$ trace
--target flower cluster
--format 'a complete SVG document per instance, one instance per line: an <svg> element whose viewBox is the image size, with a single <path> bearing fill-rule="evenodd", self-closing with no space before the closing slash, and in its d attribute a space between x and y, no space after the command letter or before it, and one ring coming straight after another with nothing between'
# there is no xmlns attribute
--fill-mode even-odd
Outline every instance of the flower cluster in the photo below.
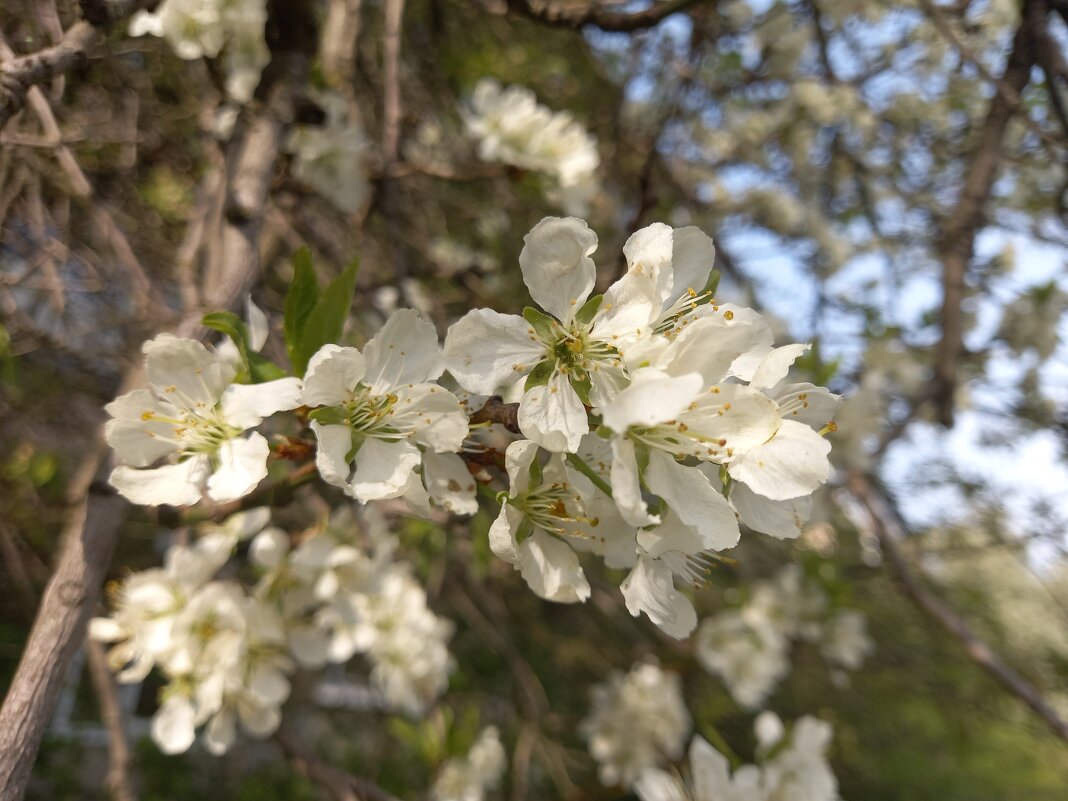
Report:
<svg viewBox="0 0 1068 801"><path fill-rule="evenodd" d="M831 422L838 398L821 387L786 381L788 370L808 346L773 347L770 326L754 311L714 301L710 282L714 253L712 241L697 229L654 224L637 232L624 245L628 271L602 295L593 296L597 236L576 218L545 218L527 236L519 259L523 277L537 308L526 308L522 317L474 309L451 327L445 341L445 366L466 391L488 394L524 380L517 421L526 439L508 448L507 465L511 485L490 538L496 553L517 566L536 593L553 601L584 601L590 592L574 549L600 553L609 566L631 569L621 588L632 615L644 612L671 636L686 637L698 622L691 601L674 587L674 579L698 582L710 552L733 547L739 540L738 518L752 529L782 538L797 537L810 512L810 494L828 478ZM544 464L538 448L552 454Z"/></svg>
<svg viewBox="0 0 1068 801"><path fill-rule="evenodd" d="M599 777L603 784L631 786L645 770L681 757L686 739L692 727L692 720L683 700L680 676L664 671L651 662L637 665L627 674L613 673L606 683L595 685L591 692L593 707L589 715L581 724L580 732L588 742L589 751L599 765Z"/></svg>
<svg viewBox="0 0 1068 801"><path fill-rule="evenodd" d="M267 16L266 0L163 0L154 11L138 11L131 19L128 32L133 36L152 35L165 38L180 58L190 60L206 57L215 58L226 48L226 89L232 100L244 104L251 100L263 69L269 59L264 33Z"/></svg>
<svg viewBox="0 0 1068 801"><path fill-rule="evenodd" d="M439 772L432 789L432 796L435 801L482 801L487 791L495 789L499 784L506 765L506 755L496 728L491 726L484 729L465 757L446 760Z"/></svg>
<svg viewBox="0 0 1068 801"><path fill-rule="evenodd" d="M363 207L371 193L367 164L371 147L361 127L351 120L345 100L337 94L321 94L314 97L325 113L325 118L320 125L303 124L295 126L286 143L286 150L292 154L292 175L345 212L355 212Z"/></svg>
<svg viewBox="0 0 1068 801"><path fill-rule="evenodd" d="M268 525L269 512L264 509L232 516L223 527L205 527L193 544L171 546L163 567L135 574L120 586L112 616L92 620L91 637L115 644L108 657L123 682L141 682L155 666L167 680L152 727L152 737L167 754L188 750L202 725L204 743L214 753L226 752L234 740L238 721L248 734L264 738L277 729L290 688L289 677L298 665L309 668L347 661L357 653L365 654L371 666L371 681L390 707L416 713L444 690L452 663L446 645L453 627L427 609L425 593L403 564L392 560L395 542L390 538L378 538L370 549L360 548L351 516L339 512L329 525L313 530L291 549L289 534ZM250 540L249 555L261 575L254 587L215 577L242 540Z"/></svg>
<svg viewBox="0 0 1068 801"><path fill-rule="evenodd" d="M483 78L476 85L470 100L470 107L462 111L468 134L479 140L479 157L485 161L501 162L548 175L554 180L556 185L550 194L568 213L585 214L589 203L598 188L594 174L600 161L595 140L568 112L555 112L540 104L531 90L520 86L503 87L493 78Z"/></svg>
<svg viewBox="0 0 1068 801"><path fill-rule="evenodd" d="M748 708L760 707L790 669L790 649L793 641L816 643L828 665L840 671L858 669L874 647L866 631L866 618L860 611L849 609L831 609L827 594L796 565L788 565L774 580L757 583L748 602L739 608L726 611L702 621L696 635L697 658L707 671L720 677L735 701Z"/></svg>
<svg viewBox="0 0 1068 801"><path fill-rule="evenodd" d="M684 776L653 768L645 770L635 784L635 791L641 801L717 801L839 801L837 781L825 756L833 733L829 724L808 716L800 718L795 724L789 738L784 740L784 725L774 713L765 712L755 721L760 765L748 764L731 771L729 761L700 736L694 737L689 750L689 770Z"/></svg>

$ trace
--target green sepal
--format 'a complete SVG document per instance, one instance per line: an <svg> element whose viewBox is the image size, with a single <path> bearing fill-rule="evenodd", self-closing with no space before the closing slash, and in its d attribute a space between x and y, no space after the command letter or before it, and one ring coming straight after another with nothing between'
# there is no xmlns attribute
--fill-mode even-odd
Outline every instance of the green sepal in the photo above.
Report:
<svg viewBox="0 0 1068 801"><path fill-rule="evenodd" d="M515 536L516 543L520 544L528 538L534 533L534 526L528 518L524 517L523 518L517 529Z"/></svg>
<svg viewBox="0 0 1068 801"><path fill-rule="evenodd" d="M599 294L588 299L579 309L574 316L574 320L583 326L588 325L593 319L601 305L603 298L603 294Z"/></svg>
<svg viewBox="0 0 1068 801"><path fill-rule="evenodd" d="M602 424L595 427L594 433L600 438L606 440L612 439L614 432L606 425Z"/></svg>
<svg viewBox="0 0 1068 801"><path fill-rule="evenodd" d="M553 361L546 359L537 364L528 375L524 385L524 392L529 392L532 388L548 384L553 372L555 365Z"/></svg>
<svg viewBox="0 0 1068 801"><path fill-rule="evenodd" d="M255 351L249 351L249 371L253 383L262 383L286 377L290 374L280 366Z"/></svg>
<svg viewBox="0 0 1068 801"><path fill-rule="evenodd" d="M309 413L309 418L323 425L348 425L349 417L349 413L345 408L334 406L316 408Z"/></svg>
<svg viewBox="0 0 1068 801"><path fill-rule="evenodd" d="M532 488L540 486L543 480L543 472L542 467L538 459L535 457L531 462L529 469L529 486Z"/></svg>
<svg viewBox="0 0 1068 801"><path fill-rule="evenodd" d="M533 307L525 307L522 313L523 318L534 328L538 337L544 341L554 341L557 337L557 330L559 323L552 317Z"/></svg>
<svg viewBox="0 0 1068 801"><path fill-rule="evenodd" d="M727 469L726 465L721 465L719 472L719 477L725 489L729 486L732 480Z"/></svg>
<svg viewBox="0 0 1068 801"><path fill-rule="evenodd" d="M220 332L229 337L237 347L242 363L242 369L237 377L239 383L243 383L242 379L247 379L250 374L250 353L249 334L246 324L238 315L228 311L220 311L207 314L202 318L202 324L206 327Z"/></svg>
<svg viewBox="0 0 1068 801"><path fill-rule="evenodd" d="M700 294L708 293L708 297L710 298L714 297L719 285L722 275L720 271L713 269L710 273L707 281Z"/></svg>
<svg viewBox="0 0 1068 801"><path fill-rule="evenodd" d="M579 398L585 406L591 406L590 397L590 393L592 390L592 382L588 372L584 371L579 371L573 374L570 383Z"/></svg>

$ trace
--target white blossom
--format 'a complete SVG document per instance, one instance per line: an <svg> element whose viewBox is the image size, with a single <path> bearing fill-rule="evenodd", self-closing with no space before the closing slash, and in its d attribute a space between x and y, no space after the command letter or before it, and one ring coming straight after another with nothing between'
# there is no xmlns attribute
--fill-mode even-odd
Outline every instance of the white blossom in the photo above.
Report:
<svg viewBox="0 0 1068 801"><path fill-rule="evenodd" d="M344 98L335 94L319 94L314 97L325 112L325 118L320 125L304 124L295 126L286 143L285 150L292 154L292 173L295 178L317 192L340 210L351 213L360 210L368 200L371 189L368 177L368 162L371 146L358 122L352 118Z"/></svg>
<svg viewBox="0 0 1068 801"><path fill-rule="evenodd" d="M580 727L580 732L587 740L590 753L599 765L599 778L603 784L630 787L646 769L680 757L693 723L682 699L680 676L664 671L653 663L638 664L627 674L613 673L606 683L595 685L591 692L593 708Z"/></svg>
<svg viewBox="0 0 1068 801"><path fill-rule="evenodd" d="M147 376L151 387L124 394L105 407L112 418L106 425L105 434L121 465L110 474L110 483L133 503L184 505L197 503L205 493L215 501L231 501L248 493L266 476L269 445L260 433L239 436L276 412L296 408L300 403L300 380L292 377L253 385L232 384L238 368L232 362L195 341L163 333L144 345ZM164 465L152 467L166 457Z"/></svg>
<svg viewBox="0 0 1068 801"><path fill-rule="evenodd" d="M483 801L486 791L494 789L498 786L506 766L506 755L495 726L490 726L483 729L475 743L465 757L449 759L442 766L432 788L432 796L435 801Z"/></svg>
<svg viewBox="0 0 1068 801"><path fill-rule="evenodd" d="M399 497L408 489L414 469L422 462L420 447L432 453L458 452L469 428L467 418L455 395L433 382L444 369L434 325L412 310L397 310L362 352L355 348L327 344L310 359L304 381L303 403L313 408L311 426L318 440L317 463L322 479L341 488L361 501Z"/></svg>

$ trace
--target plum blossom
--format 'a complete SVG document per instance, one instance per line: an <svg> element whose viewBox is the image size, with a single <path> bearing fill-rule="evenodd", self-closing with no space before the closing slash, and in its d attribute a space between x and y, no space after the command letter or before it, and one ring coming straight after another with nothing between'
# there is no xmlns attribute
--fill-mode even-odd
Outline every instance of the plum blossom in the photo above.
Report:
<svg viewBox="0 0 1068 801"><path fill-rule="evenodd" d="M482 160L500 162L546 174L556 183L549 196L572 214L585 214L591 198L596 194L598 186L594 173L600 162L596 141L568 112L554 112L539 103L531 90L518 86L503 87L493 78L483 78L477 83L470 101L470 106L462 111L468 134L479 141L478 155Z"/></svg>
<svg viewBox="0 0 1068 801"><path fill-rule="evenodd" d="M253 385L232 384L238 368L233 362L196 341L163 333L143 346L149 388L133 390L104 407L113 418L106 425L105 434L120 464L111 474L109 482L130 501L141 504L191 505L206 495L214 501L230 501L248 494L267 474L268 442L260 433L239 436L275 413L300 406L300 379L284 378Z"/></svg>
<svg viewBox="0 0 1068 801"><path fill-rule="evenodd" d="M482 730L477 740L464 757L446 760L433 785L432 796L435 801L482 801L487 791L497 788L506 766L506 755L496 727L490 726Z"/></svg>
<svg viewBox="0 0 1068 801"><path fill-rule="evenodd" d="M746 764L732 770L726 757L699 736L694 737L689 749L688 770L681 774L650 767L643 771L634 788L640 801L839 801L837 782L825 755L832 735L831 725L807 715L796 721L788 738L784 740L785 728L775 713L765 712L755 722L758 745L759 764Z"/></svg>
<svg viewBox="0 0 1068 801"><path fill-rule="evenodd" d="M363 350L327 344L310 359L304 381L303 404L313 408L311 426L318 440L317 465L322 478L363 502L400 496L409 488L413 473L422 460L421 447L432 453L454 453L459 450L468 431L468 420L455 395L433 382L444 369L434 325L413 310L397 310Z"/></svg>
<svg viewBox="0 0 1068 801"><path fill-rule="evenodd" d="M526 236L520 258L521 273L533 299L547 314L529 307L522 317L476 308L451 327L445 340L445 364L461 386L470 392L487 394L527 376L519 412L519 424L525 436L548 450L574 452L590 427L585 405L603 406L628 382L622 356L628 344L647 334L654 307L646 284L625 276L600 297L589 298L595 282L595 267L591 255L597 247L597 237L581 219L543 218Z"/></svg>
<svg viewBox="0 0 1068 801"><path fill-rule="evenodd" d="M580 726L580 732L587 741L589 751L599 765L599 778L603 784L631 787L645 770L682 756L686 737L692 728L692 721L683 701L680 676L664 671L651 662L635 665L628 674L614 672L605 683L595 685L591 692L593 708Z"/></svg>
<svg viewBox="0 0 1068 801"><path fill-rule="evenodd" d="M371 146L361 127L350 115L345 99L339 95L322 93L315 98L325 111L325 118L320 125L303 124L295 126L286 143L286 150L293 155L292 171L295 178L317 192L340 210L352 213L362 208L370 195L371 188L367 175Z"/></svg>

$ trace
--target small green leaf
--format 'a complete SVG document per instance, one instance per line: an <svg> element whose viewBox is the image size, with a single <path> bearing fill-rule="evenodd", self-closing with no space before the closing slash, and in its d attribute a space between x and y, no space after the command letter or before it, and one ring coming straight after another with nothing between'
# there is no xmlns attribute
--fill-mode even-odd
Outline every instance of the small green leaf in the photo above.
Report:
<svg viewBox="0 0 1068 801"><path fill-rule="evenodd" d="M306 361L298 365L301 339L307 322L319 299L319 289L312 262L310 250L306 247L301 247L293 256L294 277L286 297L283 328L287 351L295 372L299 375L303 374Z"/></svg>
<svg viewBox="0 0 1068 801"><path fill-rule="evenodd" d="M554 318L533 307L525 307L521 316L535 329L536 334L543 340L548 341L554 341L557 337L557 331L559 324Z"/></svg>
<svg viewBox="0 0 1068 801"><path fill-rule="evenodd" d="M262 383L279 379L289 376L288 372L278 365L255 351L249 351L249 371L253 383Z"/></svg>
<svg viewBox="0 0 1068 801"><path fill-rule="evenodd" d="M524 387L524 392L530 391L532 388L548 384L553 372L555 365L553 361L547 359L538 363L528 375Z"/></svg>
<svg viewBox="0 0 1068 801"><path fill-rule="evenodd" d="M348 412L342 407L319 407L309 413L309 418L324 425L348 425Z"/></svg>
<svg viewBox="0 0 1068 801"><path fill-rule="evenodd" d="M587 300L583 305L576 313L574 318L576 322L584 326L589 324L592 320L600 307L603 300L603 295L595 295Z"/></svg>
<svg viewBox="0 0 1068 801"><path fill-rule="evenodd" d="M306 320L298 341L298 345L293 363L295 373L302 376L311 357L325 344L337 342L341 337L352 303L356 280L358 261L353 260L339 276L324 289Z"/></svg>
<svg viewBox="0 0 1068 801"><path fill-rule="evenodd" d="M250 360L249 334L245 322L232 312L226 311L207 313L202 319L202 324L206 327L223 333L233 341L239 352L245 372L249 372Z"/></svg>

